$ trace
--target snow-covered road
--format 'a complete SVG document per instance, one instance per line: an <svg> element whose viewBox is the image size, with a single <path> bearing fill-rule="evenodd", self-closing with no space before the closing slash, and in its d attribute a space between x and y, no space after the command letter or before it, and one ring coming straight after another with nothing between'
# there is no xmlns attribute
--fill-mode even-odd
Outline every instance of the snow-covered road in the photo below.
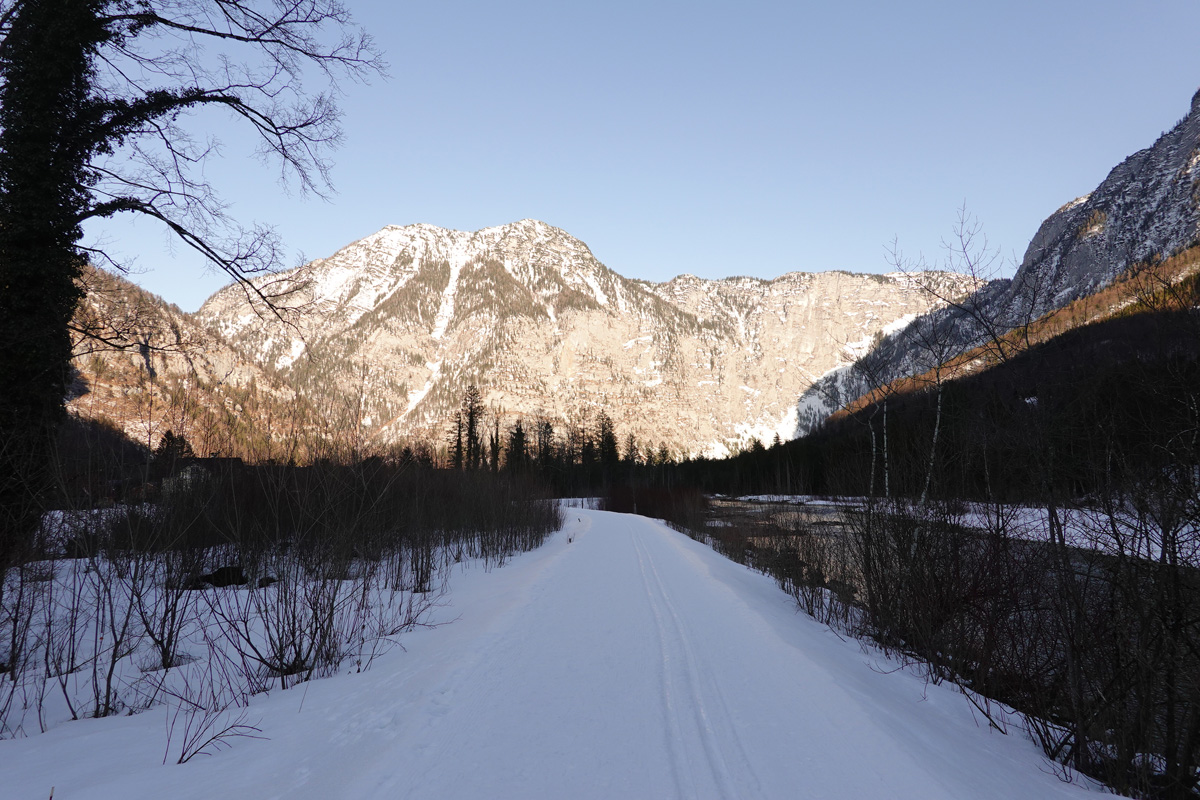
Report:
<svg viewBox="0 0 1200 800"><path fill-rule="evenodd" d="M569 526L540 549L488 574L474 569L454 575L450 606L439 611L454 624L416 632L368 673L322 681L260 699L251 705L268 741L240 740L225 752L181 766L161 767L163 714L70 723L30 739L0 743L0 797L43 797L56 784L55 798L97 797L526 798L1044 798L1079 796L1082 788L1057 781L1033 744L1018 733L1002 736L974 717L966 700L948 687L929 686L811 621L767 578L734 564L660 523L638 517L569 509Z"/></svg>

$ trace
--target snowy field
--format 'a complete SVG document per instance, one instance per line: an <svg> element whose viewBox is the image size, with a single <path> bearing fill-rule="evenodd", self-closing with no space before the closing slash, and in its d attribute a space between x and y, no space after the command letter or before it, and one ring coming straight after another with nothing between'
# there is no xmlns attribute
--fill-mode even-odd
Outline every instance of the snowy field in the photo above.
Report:
<svg viewBox="0 0 1200 800"><path fill-rule="evenodd" d="M590 510L568 509L568 526L536 551L516 556L502 569L463 568L452 576L449 596L432 617L443 625L410 633L366 673L341 675L253 698L248 719L266 738L231 740L232 747L181 765L162 765L167 715L162 707L133 716L67 722L30 738L0 741L0 797L67 800L79 798L642 798L919 798L923 800L1078 797L1086 789L1059 781L1037 747L1018 732L1003 736L974 715L968 701L951 687L933 686L813 622L767 577L749 571L656 521Z"/></svg>

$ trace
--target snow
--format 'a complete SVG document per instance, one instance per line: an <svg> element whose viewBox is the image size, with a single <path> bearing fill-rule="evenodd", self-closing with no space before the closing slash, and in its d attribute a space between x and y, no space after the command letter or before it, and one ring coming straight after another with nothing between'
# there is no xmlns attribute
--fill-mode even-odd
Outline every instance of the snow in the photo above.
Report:
<svg viewBox="0 0 1200 800"><path fill-rule="evenodd" d="M421 389L411 395L405 409L400 416L400 419L406 419L424 399L433 388L437 381L440 377L443 364L441 360L434 362L427 362L426 366L430 373L429 377Z"/></svg>
<svg viewBox="0 0 1200 800"><path fill-rule="evenodd" d="M304 352L306 348L306 343L301 339L297 338L292 340L288 353L278 358L275 364L276 369L284 369L292 365Z"/></svg>
<svg viewBox="0 0 1200 800"><path fill-rule="evenodd" d="M1073 209L1087 202L1092 197L1090 192L1069 202L1061 207L1056 213L1062 213Z"/></svg>
<svg viewBox="0 0 1200 800"><path fill-rule="evenodd" d="M796 426L789 438L797 438L814 430L839 407L841 401L834 399L848 393L844 389L855 378L852 365L843 365L832 368L814 380L797 401L794 407ZM859 394L846 397L851 400Z"/></svg>
<svg viewBox="0 0 1200 800"><path fill-rule="evenodd" d="M799 421L799 410L797 405L792 405L786 409L782 416L780 421L775 430L783 441L788 441L796 438Z"/></svg>
<svg viewBox="0 0 1200 800"><path fill-rule="evenodd" d="M768 494L762 494L760 495L749 495L739 496L733 499L745 502L776 503L786 503L800 505L808 504L810 496L800 495Z"/></svg>
<svg viewBox="0 0 1200 800"><path fill-rule="evenodd" d="M855 361L861 358L869 352L875 339L873 334L867 333L862 339L848 343L843 346L843 351L848 361Z"/></svg>
<svg viewBox="0 0 1200 800"><path fill-rule="evenodd" d="M609 301L599 284L594 275L587 273L582 276L584 281L592 291L594 297L601 306L605 306L609 305Z"/></svg>
<svg viewBox="0 0 1200 800"><path fill-rule="evenodd" d="M450 322L453 317L459 280L462 270L469 258L466 246L460 243L453 248L450 259L450 276L440 302L431 336L436 341L441 341Z"/></svg>
<svg viewBox="0 0 1200 800"><path fill-rule="evenodd" d="M431 337L436 342L441 342L453 317L461 272L471 258L468 242L464 240L456 240L448 255L450 268L450 274L447 285L443 292L435 317ZM430 374L422 388L411 395L406 406L398 419L405 420L424 399L440 379L444 360L440 357L436 360L427 362L426 366ZM439 357L443 352L439 348Z"/></svg>
<svg viewBox="0 0 1200 800"><path fill-rule="evenodd" d="M335 301L340 298L347 289L350 283L357 277L359 270L350 264L330 267L316 282L313 291L314 301Z"/></svg>
<svg viewBox="0 0 1200 800"><path fill-rule="evenodd" d="M881 329L881 333L885 338L904 329L914 321L916 320L919 315L911 313L902 316L885 325Z"/></svg>
<svg viewBox="0 0 1200 800"><path fill-rule="evenodd" d="M735 452L735 448L742 448L756 441L769 446L777 435L782 442L794 439L798 424L796 407L788 406L776 424L760 420L754 423L738 423L733 426L734 434L729 440L710 442L698 452L701 457L713 459L727 458ZM746 385L739 388L747 393L756 391Z"/></svg>
<svg viewBox="0 0 1200 800"><path fill-rule="evenodd" d="M567 527L539 550L513 558L502 570L466 568L452 576L452 591L432 619L445 625L413 632L365 673L345 675L255 697L249 712L265 739L236 739L228 750L178 766L162 766L166 712L66 723L38 736L0 742L0 785L6 798L61 798L211 797L300 798L785 798L1064 798L1081 796L1081 786L1059 782L1032 742L1016 732L1003 736L972 715L969 702L947 685L933 686L804 617L769 578L739 566L658 522L639 517L570 508Z"/></svg>
<svg viewBox="0 0 1200 800"><path fill-rule="evenodd" d="M1100 507L1058 507L1057 514L1065 544L1075 548L1150 560L1158 560L1165 537L1159 520L1151 513L1141 513L1126 504L1116 503L1110 510ZM1052 541L1048 508L1038 506L1004 505L968 503L959 521L965 526L983 532L1003 528L1005 535L1015 539L1046 542ZM1184 524L1174 532L1178 540L1179 554L1184 563L1195 563L1200 557L1200 546L1195 544L1200 538L1194 525Z"/></svg>

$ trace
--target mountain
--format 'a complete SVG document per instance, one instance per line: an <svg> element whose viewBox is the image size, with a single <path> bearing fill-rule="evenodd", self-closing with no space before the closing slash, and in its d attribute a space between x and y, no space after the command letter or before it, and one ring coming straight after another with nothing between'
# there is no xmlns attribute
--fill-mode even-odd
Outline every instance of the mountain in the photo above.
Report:
<svg viewBox="0 0 1200 800"><path fill-rule="evenodd" d="M1045 288L1035 308L1039 315L1104 286L1134 263L1169 257L1195 243L1200 236L1200 90L1193 96L1189 113L1150 147L1134 153L1117 166L1095 190L1063 206L1044 221L1030 243L1013 284L1019 286L1037 283Z"/></svg>
<svg viewBox="0 0 1200 800"><path fill-rule="evenodd" d="M1193 97L1189 112L1150 147L1129 156L1093 191L1062 206L1039 226L1013 278L985 281L967 299L947 305L893 333L859 361L856 370L848 367L834 370L809 388L799 402L799 431L810 431L836 410L876 387L929 369L937 358L944 360L988 344L1002 334L1026 326L1076 300L1096 294L1137 264L1155 264L1183 252L1200 241L1200 90ZM930 343L936 342L941 353L931 352Z"/></svg>
<svg viewBox="0 0 1200 800"><path fill-rule="evenodd" d="M297 400L293 390L226 343L217 331L205 327L195 318L119 276L91 266L85 270L81 281L86 293L75 314L72 326L76 376L67 407L81 417L108 421L124 431L133 441L152 448L169 428L187 435L204 454L246 452L246 433L261 424L261 419L285 419Z"/></svg>
<svg viewBox="0 0 1200 800"><path fill-rule="evenodd" d="M601 410L611 416L622 436L631 432L641 444L665 444L676 452L721 455L752 440L794 436L796 400L814 379L865 351L875 338L935 305L921 280L905 274L791 273L772 280L742 277L711 281L685 274L661 285L625 278L599 262L583 242L543 222L527 220L474 232L451 231L429 225L391 226L298 269L257 280L251 292L235 285L217 293L197 312L196 321L317 407L342 415L367 439L386 444L417 436L443 438L467 385L476 384L507 426L514 418L543 416L557 424L584 424ZM935 275L942 292L959 298L975 284L960 275ZM264 313L257 293L274 296L279 313Z"/></svg>

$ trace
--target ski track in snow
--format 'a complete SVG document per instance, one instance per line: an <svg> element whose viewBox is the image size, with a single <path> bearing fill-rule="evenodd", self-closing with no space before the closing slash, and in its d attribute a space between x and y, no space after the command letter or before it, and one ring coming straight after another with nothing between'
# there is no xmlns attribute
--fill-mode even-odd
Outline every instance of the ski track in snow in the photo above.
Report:
<svg viewBox="0 0 1200 800"><path fill-rule="evenodd" d="M737 731L729 724L729 713L718 684L706 680L702 685L698 662L691 645L692 637L675 608L651 556L635 534L631 538L637 555L638 565L657 625L662 656L663 696L666 701L671 730L676 739L669 743L676 766L677 784L685 786L696 766L693 762L702 756L710 771L719 796L729 798L760 796L760 790ZM682 732L689 702L694 717L695 729L704 753L695 752L679 761L678 747L687 747L688 739ZM727 749L739 759L739 772L753 784L754 792L739 791L723 753ZM679 693L677 705L676 683L683 683L688 691ZM725 748L718 739L725 739L732 747ZM687 796L696 795L694 788ZM711 708L715 699L717 708Z"/></svg>
<svg viewBox="0 0 1200 800"><path fill-rule="evenodd" d="M785 798L908 798L930 800L1079 797L1082 787L1059 782L1032 743L1018 733L1003 737L972 716L968 702L947 686L930 686L804 617L770 579L736 565L661 523L640 517L569 508L567 527L541 548L489 573L474 567L452 575L452 593L435 613L442 626L412 632L366 674L342 676L256 699L249 710L268 740L235 740L230 750L180 766L161 766L165 712L68 723L40 736L0 742L0 797L43 798L54 784L56 798L211 797L302 798L678 798L682 800Z"/></svg>

